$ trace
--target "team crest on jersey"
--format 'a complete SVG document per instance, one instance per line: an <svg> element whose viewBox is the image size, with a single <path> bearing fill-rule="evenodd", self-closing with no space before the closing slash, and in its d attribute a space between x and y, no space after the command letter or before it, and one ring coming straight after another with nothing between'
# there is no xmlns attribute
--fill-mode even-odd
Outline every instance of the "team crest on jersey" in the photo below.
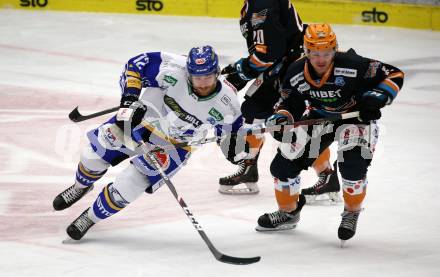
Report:
<svg viewBox="0 0 440 277"><path fill-rule="evenodd" d="M339 86L343 86L345 85L345 81L343 77L336 77L335 80L335 85Z"/></svg>
<svg viewBox="0 0 440 277"><path fill-rule="evenodd" d="M112 133L110 128L106 128L108 129L105 129L104 136L105 140L112 146L110 147L116 148L117 148L117 147L116 143L115 143L117 139L115 135Z"/></svg>
<svg viewBox="0 0 440 277"><path fill-rule="evenodd" d="M381 64L380 62L376 61L371 61L369 65L369 67L364 76L366 78L373 78L377 75L377 71Z"/></svg>
<svg viewBox="0 0 440 277"><path fill-rule="evenodd" d="M217 121L222 121L224 118L222 114L217 110L213 107L208 113Z"/></svg>
<svg viewBox="0 0 440 277"><path fill-rule="evenodd" d="M344 68L339 67L335 67L334 70L334 75L340 75L348 77L356 77L357 75L357 71L356 69Z"/></svg>
<svg viewBox="0 0 440 277"><path fill-rule="evenodd" d="M242 34L243 37L246 38L247 38L248 34L248 29L247 22L244 23L240 25L240 30Z"/></svg>
<svg viewBox="0 0 440 277"><path fill-rule="evenodd" d="M156 159L159 163L161 166L163 170L167 170L170 165L170 158L168 154L165 151L161 150L163 151L159 151L153 152L153 154L156 158Z"/></svg>
<svg viewBox="0 0 440 277"><path fill-rule="evenodd" d="M257 13L253 13L251 19L251 25L255 28L259 27L260 25L264 23L267 17L267 13L268 9L265 9Z"/></svg>
<svg viewBox="0 0 440 277"><path fill-rule="evenodd" d="M164 81L172 85L173 86L175 86L177 82L177 78L176 80L174 77L167 75L164 76Z"/></svg>

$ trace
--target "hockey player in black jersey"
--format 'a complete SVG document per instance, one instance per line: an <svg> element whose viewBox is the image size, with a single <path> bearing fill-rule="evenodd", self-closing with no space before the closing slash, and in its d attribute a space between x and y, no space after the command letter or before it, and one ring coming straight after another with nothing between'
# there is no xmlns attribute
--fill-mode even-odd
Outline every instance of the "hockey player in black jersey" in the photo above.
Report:
<svg viewBox="0 0 440 277"><path fill-rule="evenodd" d="M297 128L294 133L290 132L278 133L273 136L282 141L271 165L271 173L275 177L278 193L287 192L291 196L282 203L278 202L279 211L259 216L257 231L276 230L294 228L299 220L300 213L305 201L300 192L300 172L312 165L315 157L325 149L334 141L338 141L338 164L342 179L344 206L341 223L338 229L338 236L342 243L355 235L358 218L362 208L362 203L366 194L367 180L367 170L370 164L378 137L378 130L376 122L381 116L381 109L393 102L403 84L404 74L397 67L375 60L360 56L351 49L346 52L337 52L337 43L336 36L328 24L313 24L308 26L304 37L305 57L290 65L282 85L282 94L286 96L279 106L278 111L266 121L273 124L290 124L301 117L306 107L306 100L312 109L311 116L320 117L358 111L359 118L342 120L333 124L316 125L309 128Z"/></svg>
<svg viewBox="0 0 440 277"><path fill-rule="evenodd" d="M265 81L253 95L246 95L241 109L245 122L244 126L249 127L255 124L260 124L274 112L273 108L279 97L279 81L283 76L288 65L303 55L303 24L292 3L288 0L246 0L241 11L240 27L242 34L246 40L249 56L241 59L223 69L222 74L226 75L226 79L239 90L245 87L248 81L254 79L273 65L283 59L283 68L269 80ZM240 169L235 173L219 180L220 185L219 192L229 194L245 194L258 193L259 189L256 183L258 179L258 173L257 162L260 150L264 141L264 135L254 135L246 137L249 147L248 156L238 164ZM315 186L320 188L310 190L310 194L319 194L323 191L339 191L339 181L335 178L329 179L333 172L329 160L330 154L327 149L317 160L314 167L320 177L318 182ZM247 186L244 190L234 186L244 182ZM328 188L330 179L334 187Z"/></svg>

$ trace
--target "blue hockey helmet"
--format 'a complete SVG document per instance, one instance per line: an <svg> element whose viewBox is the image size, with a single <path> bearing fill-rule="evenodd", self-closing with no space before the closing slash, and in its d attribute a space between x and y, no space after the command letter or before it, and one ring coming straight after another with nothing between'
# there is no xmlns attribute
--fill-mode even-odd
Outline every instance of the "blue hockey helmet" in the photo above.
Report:
<svg viewBox="0 0 440 277"><path fill-rule="evenodd" d="M188 55L187 60L187 64L186 64L189 75L208 75L214 73L218 73L220 69L219 66L219 62L218 57L214 50L211 46L203 46L199 47L195 47L191 49Z"/></svg>

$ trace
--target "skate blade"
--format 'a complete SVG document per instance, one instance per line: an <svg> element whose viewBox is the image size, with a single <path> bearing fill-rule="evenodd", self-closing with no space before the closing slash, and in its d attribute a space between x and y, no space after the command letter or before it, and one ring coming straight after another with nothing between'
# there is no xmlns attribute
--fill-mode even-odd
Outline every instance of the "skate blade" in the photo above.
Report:
<svg viewBox="0 0 440 277"><path fill-rule="evenodd" d="M326 193L319 195L305 195L306 199L306 205L315 205L320 206L318 205L326 206L337 205L342 203L342 200L337 192L334 192L330 193Z"/></svg>
<svg viewBox="0 0 440 277"><path fill-rule="evenodd" d="M340 240L340 248L344 248L345 246L346 240Z"/></svg>
<svg viewBox="0 0 440 277"><path fill-rule="evenodd" d="M250 195L257 194L259 193L259 189L256 183L245 183L245 187L240 187L238 188L236 187L241 185L233 186L220 185L219 189L219 193L229 195Z"/></svg>
<svg viewBox="0 0 440 277"><path fill-rule="evenodd" d="M75 240L69 237L65 238L63 241L62 239L62 244L76 244L80 242L77 240Z"/></svg>
<svg viewBox="0 0 440 277"><path fill-rule="evenodd" d="M275 232L279 231L292 230L296 228L297 224L287 224L285 225L279 226L275 228L268 228L257 225L255 228L256 231L261 232Z"/></svg>

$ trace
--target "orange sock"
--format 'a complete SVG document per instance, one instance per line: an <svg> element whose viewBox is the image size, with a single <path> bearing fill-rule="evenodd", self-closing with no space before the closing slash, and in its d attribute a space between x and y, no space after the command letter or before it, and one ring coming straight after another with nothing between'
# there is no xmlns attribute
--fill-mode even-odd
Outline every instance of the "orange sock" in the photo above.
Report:
<svg viewBox="0 0 440 277"><path fill-rule="evenodd" d="M275 195L278 205L279 209L283 211L290 212L296 209L299 196L300 184L300 177L298 176L295 178L288 178L287 182L281 181L275 178Z"/></svg>
<svg viewBox="0 0 440 277"><path fill-rule="evenodd" d="M351 211L357 211L361 209L362 205L362 203L366 195L366 187L367 183L366 179L357 181L351 181L343 179L342 180L343 196L345 205L345 209Z"/></svg>
<svg viewBox="0 0 440 277"><path fill-rule="evenodd" d="M326 148L317 158L312 165L312 166L318 174L323 171L327 169L331 168L330 161L329 162L330 156L330 152L329 148Z"/></svg>

